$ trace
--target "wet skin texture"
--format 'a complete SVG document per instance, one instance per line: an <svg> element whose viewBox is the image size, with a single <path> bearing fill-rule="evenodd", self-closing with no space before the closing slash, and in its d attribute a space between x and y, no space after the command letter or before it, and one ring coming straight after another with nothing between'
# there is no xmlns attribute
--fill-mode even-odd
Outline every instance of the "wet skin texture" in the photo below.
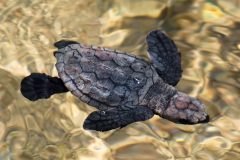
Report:
<svg viewBox="0 0 240 160"><path fill-rule="evenodd" d="M203 123L208 122L209 118L205 110L205 106L199 101L181 92L177 91L174 87L179 81L182 73L180 55L176 46L172 40L159 30L156 30L149 33L146 39L148 46L148 51L151 61L149 62L129 54L118 51L100 47L96 47L83 45L77 42L64 40L58 41L54 45L59 49L53 53L57 60L56 67L60 78L47 76L46 74L35 73L23 79L21 86L21 90L24 96L31 100L36 100L42 98L49 98L52 94L70 91L82 101L98 109L98 111L93 112L86 118L83 128L100 131L106 131L117 128L121 128L133 122L142 121L149 119L155 114L177 123L190 124Z"/></svg>

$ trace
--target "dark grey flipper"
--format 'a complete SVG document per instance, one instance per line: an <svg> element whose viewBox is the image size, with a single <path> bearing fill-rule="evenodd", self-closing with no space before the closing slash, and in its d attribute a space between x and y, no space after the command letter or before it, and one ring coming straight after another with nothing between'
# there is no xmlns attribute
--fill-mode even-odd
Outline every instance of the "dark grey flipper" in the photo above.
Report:
<svg viewBox="0 0 240 160"><path fill-rule="evenodd" d="M141 106L130 110L122 110L120 111L115 108L111 110L105 111L97 111L93 112L88 116L83 125L84 129L87 129L99 131L107 131L112 129L125 127L127 125L131 123L139 121L143 121L151 118L154 114L150 108Z"/></svg>
<svg viewBox="0 0 240 160"><path fill-rule="evenodd" d="M181 58L177 48L173 41L166 35L161 31L159 30L155 30L151 32L147 36L146 40L148 44L148 51L151 59L153 63L153 65L157 71L159 75L164 81L165 82L173 86L177 85L180 79L182 74L181 63Z"/></svg>
<svg viewBox="0 0 240 160"><path fill-rule="evenodd" d="M24 78L21 83L21 92L24 97L32 101L35 101L39 99L48 98L52 95L57 93L61 93L69 91L68 90L64 85L63 81L60 78L56 77L52 77L45 74L37 73L32 73L32 74Z"/></svg>
<svg viewBox="0 0 240 160"><path fill-rule="evenodd" d="M54 46L59 49L66 47L67 45L74 44L79 44L79 43L75 41L65 40L61 40L56 42L55 41Z"/></svg>

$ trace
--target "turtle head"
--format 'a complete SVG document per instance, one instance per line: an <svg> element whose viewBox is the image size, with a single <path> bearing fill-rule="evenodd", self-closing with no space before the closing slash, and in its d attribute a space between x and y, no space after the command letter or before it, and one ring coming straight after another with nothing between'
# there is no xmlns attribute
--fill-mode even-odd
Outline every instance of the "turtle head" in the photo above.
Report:
<svg viewBox="0 0 240 160"><path fill-rule="evenodd" d="M178 92L170 99L168 105L164 111L162 117L174 122L184 124L190 124L205 123L209 122L209 117L205 110L205 105L198 100L185 94L186 93Z"/></svg>

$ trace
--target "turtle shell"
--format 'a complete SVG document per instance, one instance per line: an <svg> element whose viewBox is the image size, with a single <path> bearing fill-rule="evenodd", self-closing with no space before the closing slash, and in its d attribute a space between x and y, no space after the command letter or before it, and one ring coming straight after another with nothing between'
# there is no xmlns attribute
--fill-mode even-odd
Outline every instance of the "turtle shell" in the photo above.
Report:
<svg viewBox="0 0 240 160"><path fill-rule="evenodd" d="M123 103L131 103L131 105L136 105L140 103L144 96L155 81L159 78L155 70L147 61L125 53L118 51L105 48L91 46L87 46L80 44L70 44L54 53L57 60L56 67L59 75L65 85L75 96L79 97L82 101L98 108L102 104L109 106L116 106L123 105Z"/></svg>

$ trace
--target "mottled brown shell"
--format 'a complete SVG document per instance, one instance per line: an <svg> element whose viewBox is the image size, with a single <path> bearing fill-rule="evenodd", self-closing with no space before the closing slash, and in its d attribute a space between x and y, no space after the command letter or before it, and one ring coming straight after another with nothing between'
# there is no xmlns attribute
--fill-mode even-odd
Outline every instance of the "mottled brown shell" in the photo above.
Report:
<svg viewBox="0 0 240 160"><path fill-rule="evenodd" d="M83 101L102 110L105 110L107 106L126 106L129 102L129 106L140 104L147 91L158 78L158 76L156 72L150 64L142 59L114 50L98 47L90 47L79 44L72 44L58 50L55 54L57 60L56 67L59 75L65 84L65 85L72 93Z"/></svg>

